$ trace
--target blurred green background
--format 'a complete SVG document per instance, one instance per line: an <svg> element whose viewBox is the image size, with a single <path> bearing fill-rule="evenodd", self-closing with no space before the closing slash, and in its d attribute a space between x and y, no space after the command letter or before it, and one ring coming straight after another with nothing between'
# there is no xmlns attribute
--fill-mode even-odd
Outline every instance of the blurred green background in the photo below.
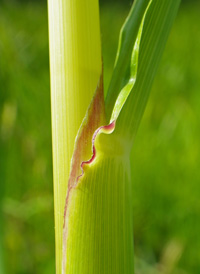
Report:
<svg viewBox="0 0 200 274"><path fill-rule="evenodd" d="M199 21L200 1L184 0L182 4L166 47L144 116L132 151L134 224L136 263L136 274L200 274L200 268L200 114L200 34ZM17 274L47 274L55 273L54 242L52 163L51 156L50 90L49 85L48 35L46 1L17 1L8 0L0 2L0 207L0 273ZM131 1L101 1L101 22L102 42L105 77L105 87L107 87L112 70L120 27L131 5Z"/></svg>

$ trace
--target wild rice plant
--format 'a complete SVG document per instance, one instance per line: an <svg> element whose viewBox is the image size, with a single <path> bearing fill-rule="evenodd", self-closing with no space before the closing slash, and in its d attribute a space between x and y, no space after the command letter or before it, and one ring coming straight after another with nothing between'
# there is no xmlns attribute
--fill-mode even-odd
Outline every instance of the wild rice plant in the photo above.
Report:
<svg viewBox="0 0 200 274"><path fill-rule="evenodd" d="M55 231L56 239L56 274L71 274L134 273L133 223L131 202L133 198L131 190L131 169L129 156L133 143L148 97L151 86L171 27L177 12L181 0L136 0L133 5L120 33L118 49L111 79L106 98L104 98L103 83L103 74L101 50L98 0L48 0L49 10L49 28L50 50L52 119L53 156L54 174Z"/></svg>

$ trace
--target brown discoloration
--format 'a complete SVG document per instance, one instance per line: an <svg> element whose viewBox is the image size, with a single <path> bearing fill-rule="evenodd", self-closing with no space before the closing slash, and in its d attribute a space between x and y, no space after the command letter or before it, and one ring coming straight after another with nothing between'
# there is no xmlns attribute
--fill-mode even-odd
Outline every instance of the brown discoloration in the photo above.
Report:
<svg viewBox="0 0 200 274"><path fill-rule="evenodd" d="M101 74L95 94L80 128L76 139L74 151L72 158L71 169L70 176L68 182L68 188L65 205L64 214L63 240L63 262L62 270L63 274L65 274L66 264L66 259L67 253L66 255L67 235L67 222L68 214L67 210L69 202L70 193L72 189L76 187L79 179L83 176L83 166L87 164L91 164L94 160L96 155L96 152L94 144L95 138L102 128L106 129L108 127L108 131L110 126L104 126L106 122L105 115L104 99L103 86L103 78Z"/></svg>

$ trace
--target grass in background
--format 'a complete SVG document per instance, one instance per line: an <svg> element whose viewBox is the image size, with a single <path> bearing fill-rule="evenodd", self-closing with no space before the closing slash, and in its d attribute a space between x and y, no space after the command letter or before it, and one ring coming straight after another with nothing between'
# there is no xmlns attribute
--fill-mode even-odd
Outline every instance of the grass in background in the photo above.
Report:
<svg viewBox="0 0 200 274"><path fill-rule="evenodd" d="M200 265L200 233L199 203L200 179L199 167L200 163L200 97L199 93L200 81L199 75L200 39L200 31L198 27L198 12L200 5L196 1L193 5L185 3L180 10L165 51L158 75L155 82L147 109L137 137L132 159L134 168L135 192L134 210L135 214L135 236L138 255L147 258L149 262L154 263L170 260L173 265L173 258L165 259L167 251L171 246L171 258L177 251L177 266L189 273L199 273ZM175 270L171 273L182 273Z"/></svg>
<svg viewBox="0 0 200 274"><path fill-rule="evenodd" d="M54 233L52 187L51 139L50 124L50 104L49 81L47 25L47 11L46 6L27 4L21 5L16 3L11 5L3 6L0 11L0 54L1 58L0 75L0 96L1 141L3 148L3 164L0 168L1 176L1 182L5 187L5 194L3 202L3 211L5 215L5 233L4 237L7 269L7 273L54 273Z"/></svg>
<svg viewBox="0 0 200 274"><path fill-rule="evenodd" d="M132 160L134 167L133 177L134 183L134 224L136 256L143 260L136 261L136 267L141 270L136 273L148 274L144 261L156 268L162 273L191 273L198 274L200 267L200 239L199 192L200 138L200 97L199 93L200 81L199 75L200 45L199 14L200 4L196 2L187 2L182 5L169 39L138 134L134 148ZM47 7L38 3L16 4L3 6L0 12L0 81L1 85L0 90L1 182L5 187L5 193L3 201L3 211L5 218L5 241L8 273L36 273L40 274L54 273L54 232L52 194L52 175L51 152L49 73L48 62ZM102 37L104 68L106 77L105 86L107 87L113 64L116 50L119 29L128 11L124 6L111 4L103 4L101 10ZM161 272L164 264L173 269Z"/></svg>

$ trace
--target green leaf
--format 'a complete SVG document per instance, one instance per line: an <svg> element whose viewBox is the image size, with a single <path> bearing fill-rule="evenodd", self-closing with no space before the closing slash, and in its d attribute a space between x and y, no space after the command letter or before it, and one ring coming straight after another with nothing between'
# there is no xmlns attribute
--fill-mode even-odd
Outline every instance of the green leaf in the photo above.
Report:
<svg viewBox="0 0 200 274"><path fill-rule="evenodd" d="M108 89L106 101L105 102L107 118L109 118L112 112L117 98L120 91L123 87L123 83L127 67L130 63L131 56L136 39L138 32L140 26L147 7L149 2L148 0L139 0L135 1L125 22L121 30L120 35L117 54L113 72L110 84Z"/></svg>
<svg viewBox="0 0 200 274"><path fill-rule="evenodd" d="M129 61L129 65L128 70L129 76L126 80L126 77L121 74L121 78L123 82L127 82L122 89L119 94L116 100L112 113L110 121L110 123L115 120L117 120L118 117L122 108L126 101L136 81L138 64L138 59L140 44L140 42L142 34L143 26L146 14L147 11L151 2L152 1L150 1L144 14L137 36L132 52L131 57ZM117 54L117 59L119 58L118 56L121 56L121 52L125 51L124 50L122 45L125 44L121 40L123 36L122 33L124 32L125 26L127 27L131 23L130 19L126 20L126 25L122 28L120 37L119 46L120 44ZM128 17L131 18L131 14Z"/></svg>
<svg viewBox="0 0 200 274"><path fill-rule="evenodd" d="M167 0L163 1L157 0L153 0L148 10L144 23L139 53L137 77L136 82L128 98L126 103L123 108L117 121L115 133L121 135L132 143L138 128L147 102L150 90L165 46L166 44L169 33L177 13L180 2L180 0Z"/></svg>

